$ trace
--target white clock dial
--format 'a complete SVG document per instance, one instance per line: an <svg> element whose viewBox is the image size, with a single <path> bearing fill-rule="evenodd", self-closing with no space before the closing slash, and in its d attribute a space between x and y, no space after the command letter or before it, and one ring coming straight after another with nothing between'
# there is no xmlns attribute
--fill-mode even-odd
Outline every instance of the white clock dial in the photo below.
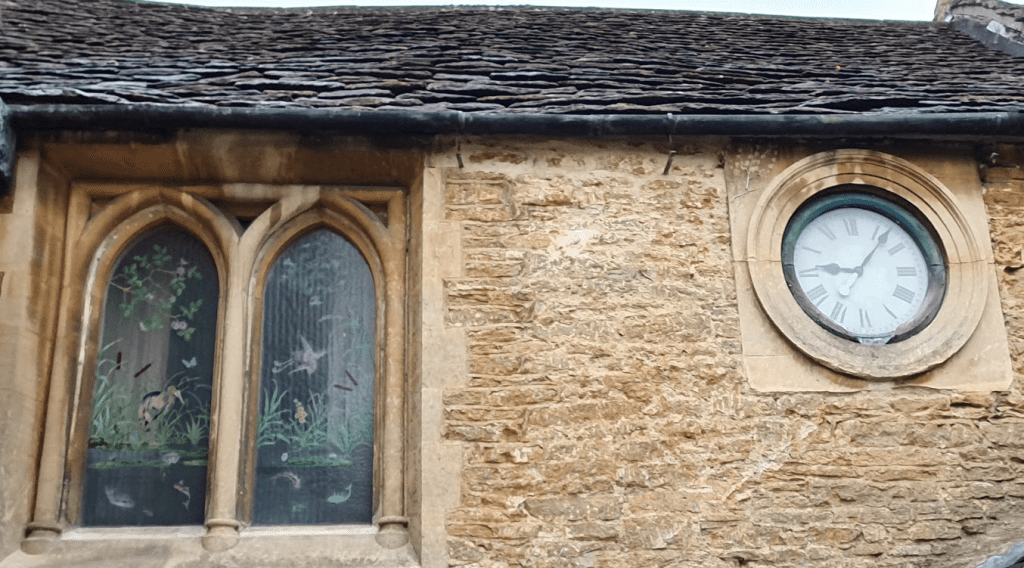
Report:
<svg viewBox="0 0 1024 568"><path fill-rule="evenodd" d="M857 339L886 341L905 323L914 319L920 310L929 289L929 269L925 256L913 235L885 215L861 207L839 207L822 213L810 220L796 237L792 259L795 283L824 319Z"/></svg>

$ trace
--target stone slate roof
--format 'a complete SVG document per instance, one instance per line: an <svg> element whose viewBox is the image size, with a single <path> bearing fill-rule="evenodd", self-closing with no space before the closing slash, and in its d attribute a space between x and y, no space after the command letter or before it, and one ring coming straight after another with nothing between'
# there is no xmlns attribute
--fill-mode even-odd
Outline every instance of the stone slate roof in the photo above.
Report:
<svg viewBox="0 0 1024 568"><path fill-rule="evenodd" d="M361 8L269 10L226 10L108 0L0 0L0 98L8 104L144 104L448 110L476 112L718 114L1007 111L1024 108L1024 60L993 51L942 23L810 19L693 12L535 8Z"/></svg>

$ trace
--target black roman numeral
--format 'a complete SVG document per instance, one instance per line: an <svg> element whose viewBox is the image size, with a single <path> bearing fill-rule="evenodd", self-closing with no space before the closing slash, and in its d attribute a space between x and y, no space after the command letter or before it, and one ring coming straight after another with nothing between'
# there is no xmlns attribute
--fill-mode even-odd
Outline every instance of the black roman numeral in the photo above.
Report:
<svg viewBox="0 0 1024 568"><path fill-rule="evenodd" d="M837 302L830 314L830 319L831 319L840 323L843 323L845 316L847 306L841 302Z"/></svg>
<svg viewBox="0 0 1024 568"><path fill-rule="evenodd" d="M836 236L832 230L828 227L824 225L820 225L818 228L825 236L831 240L835 240Z"/></svg>
<svg viewBox="0 0 1024 568"><path fill-rule="evenodd" d="M863 308L859 309L860 323L861 327L869 327L872 325L868 313Z"/></svg>
<svg viewBox="0 0 1024 568"><path fill-rule="evenodd" d="M895 319L899 319L898 318L895 313L892 312L887 306L883 304L883 307L890 316Z"/></svg>
<svg viewBox="0 0 1024 568"><path fill-rule="evenodd" d="M817 268L811 268L800 271L798 274L802 277L819 277L819 274Z"/></svg>
<svg viewBox="0 0 1024 568"><path fill-rule="evenodd" d="M915 295L914 292L901 286L897 285L893 293L893 296L908 303L912 302Z"/></svg>
<svg viewBox="0 0 1024 568"><path fill-rule="evenodd" d="M897 277L909 277L916 276L917 272L915 267L897 267Z"/></svg>
<svg viewBox="0 0 1024 568"><path fill-rule="evenodd" d="M891 255L894 255L901 251L906 247L903 243L900 243L890 248L889 248L887 252Z"/></svg>
<svg viewBox="0 0 1024 568"><path fill-rule="evenodd" d="M843 218L844 226L848 235L853 236L857 236L858 234L857 228L856 219L852 218Z"/></svg>
<svg viewBox="0 0 1024 568"><path fill-rule="evenodd" d="M828 296L827 291L823 285L819 284L819 285L813 288L807 292L807 297L817 306Z"/></svg>
<svg viewBox="0 0 1024 568"><path fill-rule="evenodd" d="M820 255L821 251L815 249L807 246L805 245L801 245L801 248L810 252L811 252L815 253Z"/></svg>

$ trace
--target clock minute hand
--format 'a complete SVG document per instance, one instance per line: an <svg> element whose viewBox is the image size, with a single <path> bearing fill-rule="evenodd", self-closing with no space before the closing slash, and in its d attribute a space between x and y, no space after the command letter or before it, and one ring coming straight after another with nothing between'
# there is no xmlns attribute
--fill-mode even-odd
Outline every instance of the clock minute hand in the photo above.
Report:
<svg viewBox="0 0 1024 568"><path fill-rule="evenodd" d="M854 270L859 277L863 272L863 268L878 248L886 243L891 229L890 229L879 235L877 239L875 245L858 266Z"/></svg>

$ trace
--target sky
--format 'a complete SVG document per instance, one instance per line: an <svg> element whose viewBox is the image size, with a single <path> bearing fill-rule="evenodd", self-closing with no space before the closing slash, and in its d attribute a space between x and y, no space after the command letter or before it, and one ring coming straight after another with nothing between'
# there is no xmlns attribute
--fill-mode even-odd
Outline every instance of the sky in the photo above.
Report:
<svg viewBox="0 0 1024 568"><path fill-rule="evenodd" d="M249 6L264 7L314 7L346 5L377 6L446 6L455 4L508 6L517 5L659 9L697 10L820 17L855 18L901 20L932 20L936 0L478 0L467 2L448 0L226 0L161 0L168 3L187 4L223 7Z"/></svg>
<svg viewBox="0 0 1024 568"><path fill-rule="evenodd" d="M451 0L159 0L166 3L187 4L220 7L312 7L335 6L421 6L480 5L495 6L526 5L549 6L694 10L816 17L851 18L928 21L932 19L937 0L477 0L466 2ZM1024 0L1009 0L1014 4L1024 4Z"/></svg>

